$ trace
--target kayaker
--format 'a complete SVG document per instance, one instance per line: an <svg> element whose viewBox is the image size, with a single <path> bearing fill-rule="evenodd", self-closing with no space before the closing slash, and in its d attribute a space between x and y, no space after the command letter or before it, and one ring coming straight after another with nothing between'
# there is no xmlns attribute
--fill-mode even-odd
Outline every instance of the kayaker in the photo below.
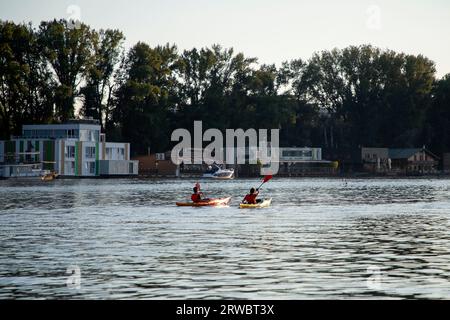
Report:
<svg viewBox="0 0 450 320"><path fill-rule="evenodd" d="M251 188L250 193L246 195L243 201L243 203L252 204L256 204L261 201L256 199L259 194L259 189Z"/></svg>
<svg viewBox="0 0 450 320"><path fill-rule="evenodd" d="M209 199L204 199L202 198L203 194L204 193L200 192L198 187L197 186L193 188L193 195L192 193L191 198L192 202L197 203L207 201L209 201Z"/></svg>

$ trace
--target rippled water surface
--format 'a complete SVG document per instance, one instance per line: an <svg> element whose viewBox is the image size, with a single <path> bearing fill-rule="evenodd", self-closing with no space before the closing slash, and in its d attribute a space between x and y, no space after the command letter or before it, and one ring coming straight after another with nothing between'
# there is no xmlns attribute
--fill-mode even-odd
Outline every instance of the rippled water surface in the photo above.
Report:
<svg viewBox="0 0 450 320"><path fill-rule="evenodd" d="M240 210L236 206L249 187L258 185L258 180L204 181L201 188L211 196L233 195L232 206L223 208L176 208L174 202L188 198L194 181L182 180L59 180L48 183L37 181L0 181L0 298L90 298L101 299L224 298L252 299L377 298L450 298L450 180L406 180L274 179L265 186L263 194L274 198L272 208L253 210Z"/></svg>

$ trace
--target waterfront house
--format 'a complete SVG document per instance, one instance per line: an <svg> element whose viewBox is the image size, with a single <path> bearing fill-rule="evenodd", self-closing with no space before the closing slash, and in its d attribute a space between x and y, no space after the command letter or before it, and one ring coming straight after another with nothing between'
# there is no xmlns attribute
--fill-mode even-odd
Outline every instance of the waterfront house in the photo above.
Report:
<svg viewBox="0 0 450 320"><path fill-rule="evenodd" d="M337 173L338 166L337 162L322 159L322 148L306 147L301 148L295 147L290 147L288 148L280 148L279 155L279 175L297 176L310 175L333 175Z"/></svg>
<svg viewBox="0 0 450 320"><path fill-rule="evenodd" d="M424 147L422 148L361 148L361 157L364 169L367 171L376 173L389 172L405 174L418 174L433 173L437 170L439 162L439 158Z"/></svg>
<svg viewBox="0 0 450 320"><path fill-rule="evenodd" d="M334 175L338 174L338 162L325 160L322 157L322 148L312 147L279 147L278 161L279 165L277 175L282 176L311 176ZM260 174L259 166L251 165L241 165L240 168L241 175L256 176ZM270 153L270 148L268 150Z"/></svg>
<svg viewBox="0 0 450 320"><path fill-rule="evenodd" d="M171 151L153 154L141 155L133 157L133 160L139 160L139 175L146 176L180 176L184 175L191 176L201 176L208 168L208 166L203 159L195 159L195 151L199 151L199 154L203 154L203 149L198 149L192 148L185 151L192 155L190 156L190 164L182 162L180 165L176 165L171 158ZM194 163L201 160L201 164L196 164ZM222 165L225 163L221 162L216 164ZM214 161L214 158L209 160Z"/></svg>
<svg viewBox="0 0 450 320"><path fill-rule="evenodd" d="M363 171L375 173L388 172L392 170L392 161L389 156L389 148L374 148L362 147L360 155L361 157L362 167Z"/></svg>
<svg viewBox="0 0 450 320"><path fill-rule="evenodd" d="M439 158L430 151L424 147L422 148L396 149L389 149L389 157L392 162L392 168L396 169L401 172L408 173L418 173L422 174L427 173L433 173L437 170L439 162Z"/></svg>
<svg viewBox="0 0 450 320"><path fill-rule="evenodd" d="M138 161L130 160L130 143L122 143L106 142L106 137L101 132L101 127L96 120L74 120L64 124L23 125L22 130L22 136L12 137L10 141L1 141L0 146L0 165L2 169L0 174L5 177L23 176L34 175L31 173L43 170L53 171L64 177L89 177L138 175Z"/></svg>
<svg viewBox="0 0 450 320"><path fill-rule="evenodd" d="M133 157L133 160L139 161L139 175L146 176L156 176L154 175L163 176L178 176L178 166L173 163L170 158L171 154L169 151L165 153L161 153L144 155Z"/></svg>

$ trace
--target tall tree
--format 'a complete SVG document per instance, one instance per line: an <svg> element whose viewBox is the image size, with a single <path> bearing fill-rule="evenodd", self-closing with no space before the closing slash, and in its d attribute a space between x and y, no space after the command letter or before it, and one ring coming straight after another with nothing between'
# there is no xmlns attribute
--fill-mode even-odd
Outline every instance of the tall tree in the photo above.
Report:
<svg viewBox="0 0 450 320"><path fill-rule="evenodd" d="M75 99L79 94L78 89L83 77L90 68L93 57L93 49L95 38L95 32L90 29L90 27L84 24L74 24L66 20L55 20L48 22L42 22L40 26L38 36L42 54L47 58L56 76L57 84L55 91L56 115L62 122L74 117L74 105Z"/></svg>
<svg viewBox="0 0 450 320"><path fill-rule="evenodd" d="M111 119L113 106L113 95L116 83L114 80L115 73L119 64L122 51L122 45L124 37L121 31L109 30L100 30L99 34L94 34L93 43L94 51L93 56L93 60L87 71L86 78L86 84L81 88L80 92L84 97L84 101L81 112L83 116L92 117L99 120L103 130L108 126Z"/></svg>
<svg viewBox="0 0 450 320"><path fill-rule="evenodd" d="M138 43L128 53L124 67L125 73L116 94L117 104L115 111L115 118L119 125L124 139L135 144L135 153L145 153L149 147L154 151L166 151L170 141L170 134L169 129L172 105L170 93L174 91L173 86L175 85L173 76L177 60L177 50L175 46L160 46L153 48L144 43Z"/></svg>
<svg viewBox="0 0 450 320"><path fill-rule="evenodd" d="M35 32L30 25L19 24L17 25L11 22L0 22L0 132L1 138L9 138L9 134L20 134L22 125L28 123L44 123L52 120L53 102L53 83L51 75L47 67L47 63L40 53Z"/></svg>
<svg viewBox="0 0 450 320"><path fill-rule="evenodd" d="M450 152L450 130L449 132L450 124L450 74L448 74L436 82L433 91L432 104L430 109L428 110L426 122L425 132L429 146L434 152L440 155L445 152Z"/></svg>
<svg viewBox="0 0 450 320"><path fill-rule="evenodd" d="M406 147L416 145L422 141L420 133L426 111L429 107L431 90L435 75L434 63L420 55L416 56L401 54L390 51L382 51L371 46L360 46L317 53L310 59L302 77L302 81L296 83L296 96L306 96L309 102L318 106L324 111L322 125L324 133L322 145L333 148L342 147L354 148L360 146L389 146Z"/></svg>

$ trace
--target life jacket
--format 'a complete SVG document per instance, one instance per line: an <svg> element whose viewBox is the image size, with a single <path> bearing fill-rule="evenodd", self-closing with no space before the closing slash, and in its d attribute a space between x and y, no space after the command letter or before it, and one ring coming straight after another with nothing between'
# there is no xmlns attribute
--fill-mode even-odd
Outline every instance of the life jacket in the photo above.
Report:
<svg viewBox="0 0 450 320"><path fill-rule="evenodd" d="M257 195L256 193L254 194L247 194L244 199L244 202L247 202L249 204L256 204L256 199Z"/></svg>
<svg viewBox="0 0 450 320"><path fill-rule="evenodd" d="M191 197L192 202L196 203L201 201L201 197L200 194L192 194Z"/></svg>

